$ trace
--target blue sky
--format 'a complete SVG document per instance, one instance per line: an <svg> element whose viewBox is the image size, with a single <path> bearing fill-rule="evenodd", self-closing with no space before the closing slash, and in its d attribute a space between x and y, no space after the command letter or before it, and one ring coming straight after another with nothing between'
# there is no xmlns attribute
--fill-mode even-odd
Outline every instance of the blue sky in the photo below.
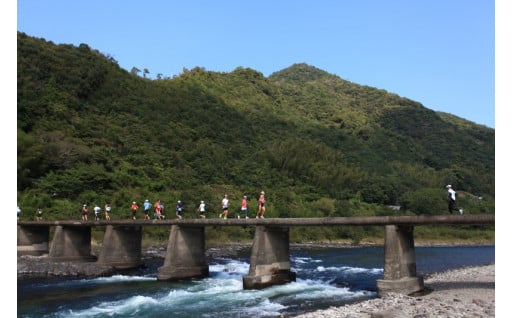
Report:
<svg viewBox="0 0 512 318"><path fill-rule="evenodd" d="M510 123L508 111L511 93L509 77L512 71L509 61L511 56L509 22L512 11L506 0L427 0L315 0L200 1L148 0L144 1L116 0L60 0L2 1L2 39L10 44L0 60L4 72L4 106L16 105L16 81L5 80L16 76L16 37L14 29L54 42L78 45L83 43L115 58L123 68L129 70L134 66L151 71L150 76L160 73L166 76L179 75L183 68L203 67L208 70L228 72L239 66L258 70L266 76L296 63L307 63L355 83L383 89L419 102L431 109L446 112L496 129L496 194L497 242L506 242L506 226L510 223L508 183L512 177L509 169L512 156L508 150ZM13 184L16 177L14 156L4 155L2 173L10 177L3 184L5 198L16 197ZM6 139L15 138L15 120L3 121ZM500 275L497 296L506 296L507 276ZM12 118L15 113L14 107L0 107L2 118ZM497 247L497 263L507 267L508 259ZM12 243L9 271L15 272L14 241ZM6 142L6 154L16 153L15 142ZM15 238L13 226L3 234L10 239ZM496 25L496 44L494 35Z"/></svg>
<svg viewBox="0 0 512 318"><path fill-rule="evenodd" d="M149 77L179 75L184 68L202 67L210 71L229 72L238 67L247 67L261 72L266 76L297 63L306 63L358 84L379 88L419 102L428 108L449 113L489 127L495 128L494 74L494 2L487 0L446 0L410 1L352 0L280 1L272 0L244 1L229 0L147 1L109 1L19 0L17 4L17 30L59 44L63 43L77 45L83 43L115 58L121 67L129 71L134 67L150 70Z"/></svg>

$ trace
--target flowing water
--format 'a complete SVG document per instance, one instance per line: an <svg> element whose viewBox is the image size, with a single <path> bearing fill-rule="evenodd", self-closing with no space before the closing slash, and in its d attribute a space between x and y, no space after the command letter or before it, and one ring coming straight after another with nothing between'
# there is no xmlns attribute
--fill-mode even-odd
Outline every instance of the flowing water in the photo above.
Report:
<svg viewBox="0 0 512 318"><path fill-rule="evenodd" d="M156 257L145 259L145 267L124 274L98 278L70 279L41 279L17 280L17 317L204 317L288 317L302 313L365 300L377 297L376 280L383 278L383 264L384 252L382 247L332 247L291 248L290 253L291 268L297 275L296 282L270 287L260 290L243 290L242 279L249 271L250 248L240 250L235 256L216 256L209 258L209 278L178 282L162 282L156 280L157 268L163 265L163 258ZM416 247L417 274L422 275L467 266L493 264L495 259L495 246L463 246L459 247Z"/></svg>

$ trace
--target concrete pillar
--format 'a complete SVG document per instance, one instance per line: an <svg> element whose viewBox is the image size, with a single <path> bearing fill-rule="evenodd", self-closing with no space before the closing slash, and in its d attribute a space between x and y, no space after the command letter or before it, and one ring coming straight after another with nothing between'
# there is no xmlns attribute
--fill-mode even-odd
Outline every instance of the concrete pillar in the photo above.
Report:
<svg viewBox="0 0 512 318"><path fill-rule="evenodd" d="M26 255L30 255L39 256L44 254L48 254L49 250L49 234L50 226L31 226L23 225L23 226L17 225L17 256Z"/></svg>
<svg viewBox="0 0 512 318"><path fill-rule="evenodd" d="M289 227L284 227L256 226L254 239L251 252L249 274L243 277L243 289L261 289L270 286L284 284L296 280L296 274L290 270L289 243Z"/></svg>
<svg viewBox="0 0 512 318"><path fill-rule="evenodd" d="M106 228L100 253L97 262L102 265L106 265L121 269L135 268L142 265L141 255L142 233L142 226L123 226L107 225Z"/></svg>
<svg viewBox="0 0 512 318"><path fill-rule="evenodd" d="M417 292L422 291L424 287L423 277L418 277L416 271L416 261L413 232L414 228L412 225L385 225L385 247L384 262L384 279L377 281L377 286L379 297L388 292L394 292L408 295Z"/></svg>
<svg viewBox="0 0 512 318"><path fill-rule="evenodd" d="M96 257L91 254L91 227L87 226L67 226L57 225L55 231L54 236L50 247L49 258L54 261L95 261Z"/></svg>
<svg viewBox="0 0 512 318"><path fill-rule="evenodd" d="M191 226L171 225L171 229L166 254L163 266L158 268L157 280L164 281L169 281L192 278L202 278L209 276L209 268L206 261L205 248L205 231L204 226L195 227Z"/></svg>

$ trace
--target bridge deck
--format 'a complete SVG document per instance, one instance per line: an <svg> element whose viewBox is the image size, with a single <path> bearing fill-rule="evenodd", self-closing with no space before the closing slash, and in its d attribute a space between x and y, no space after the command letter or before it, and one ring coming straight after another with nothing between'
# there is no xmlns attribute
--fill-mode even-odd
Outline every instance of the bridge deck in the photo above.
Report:
<svg viewBox="0 0 512 318"><path fill-rule="evenodd" d="M277 218L255 219L221 219L217 218L203 219L188 219L146 220L142 219L134 220L129 219L121 220L101 220L97 221L91 220L87 221L73 220L39 221L18 221L18 225L43 226L53 226L57 225L68 226L95 226L118 225L128 226L131 225L154 226L168 226L177 224L187 226L255 226L259 225L264 226L326 226L347 225L358 226L381 225L449 225L462 225L466 224L479 225L484 225L495 224L495 215L483 214L477 215L440 215L400 216L342 217L310 218Z"/></svg>

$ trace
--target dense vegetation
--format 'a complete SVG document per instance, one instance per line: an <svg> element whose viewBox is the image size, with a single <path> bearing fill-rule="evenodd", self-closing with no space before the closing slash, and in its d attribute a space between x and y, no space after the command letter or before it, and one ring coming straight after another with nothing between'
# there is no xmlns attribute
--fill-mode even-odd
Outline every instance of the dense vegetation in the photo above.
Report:
<svg viewBox="0 0 512 318"><path fill-rule="evenodd" d="M199 67L188 70L173 78L150 79L133 72L124 71L113 58L87 46L59 45L18 32L17 177L18 203L22 209L22 220L34 219L36 207L43 207L45 219L79 219L82 204L103 206L107 202L113 206L112 218L128 218L131 201L160 200L166 205L166 214L172 218L177 199L184 201L185 217L193 217L200 200L206 200L208 218L220 214L220 202L225 192L231 197L231 216L236 215L243 194L248 196L250 213L254 216L259 191L267 193L267 216L272 217L319 217L412 214L447 214L445 184L452 184L458 193L459 204L468 214L494 213L494 130L445 113L429 110L419 103L383 90L355 84L306 64L296 64L266 77L256 70L240 67L228 73L211 72ZM292 233L292 240L322 240L349 239L358 241L365 236L381 236L381 228L305 228ZM219 240L245 236L250 229L225 228L208 231ZM493 239L494 227L489 227L482 235L481 228L464 227L459 230ZM438 235L435 229L420 231L425 237ZM155 230L154 236L166 240L167 232ZM389 207L401 205L399 212Z"/></svg>

